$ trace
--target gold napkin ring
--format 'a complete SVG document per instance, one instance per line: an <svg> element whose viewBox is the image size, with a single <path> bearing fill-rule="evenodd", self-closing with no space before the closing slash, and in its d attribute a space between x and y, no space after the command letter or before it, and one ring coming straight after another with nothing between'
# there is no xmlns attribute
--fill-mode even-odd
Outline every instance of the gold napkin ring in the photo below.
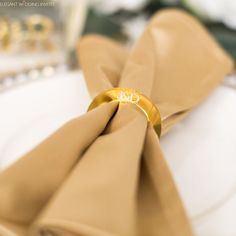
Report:
<svg viewBox="0 0 236 236"><path fill-rule="evenodd" d="M160 113L158 109L152 101L147 97L139 92L133 89L127 88L113 88L103 92L94 98L89 107L88 110L89 111L95 108L104 103L114 102L125 103L129 103L133 104L137 107L144 113L148 120L155 130L158 136L160 137L161 133L161 117Z"/></svg>

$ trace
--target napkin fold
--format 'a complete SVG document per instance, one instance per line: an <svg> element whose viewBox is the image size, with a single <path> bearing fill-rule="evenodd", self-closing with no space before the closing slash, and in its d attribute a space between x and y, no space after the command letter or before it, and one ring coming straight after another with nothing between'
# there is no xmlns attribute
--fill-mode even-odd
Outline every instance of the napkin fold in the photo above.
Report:
<svg viewBox="0 0 236 236"><path fill-rule="evenodd" d="M158 137L142 112L129 104L107 103L102 105L80 117L69 122L30 152L0 174L0 235L7 236L41 235L68 236L92 235L97 236L187 236L192 235L192 230L174 182L161 150ZM159 108L162 118L162 134L164 134L207 96L224 78L233 68L233 62L199 23L189 15L178 10L166 10L160 12L153 17L140 38L131 50L103 37L94 35L83 38L78 45L79 59L90 92L93 97L107 89L114 87L126 87L136 89L149 97Z"/></svg>

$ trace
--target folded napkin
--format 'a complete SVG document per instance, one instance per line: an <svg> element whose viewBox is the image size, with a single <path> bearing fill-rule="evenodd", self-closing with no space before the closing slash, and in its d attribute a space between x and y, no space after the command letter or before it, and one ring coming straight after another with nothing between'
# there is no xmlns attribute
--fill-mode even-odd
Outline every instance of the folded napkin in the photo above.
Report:
<svg viewBox="0 0 236 236"><path fill-rule="evenodd" d="M111 236L157 236L192 235L191 228L171 175L166 164L160 146L158 137L144 115L134 105L126 104L119 104L114 102L102 105L80 117L72 120L18 161L0 174L0 235L9 236L41 235L66 236L78 235ZM94 96L112 87L126 87L136 89L150 98L159 108L162 118L162 134L166 133L172 126L180 120L194 107L206 97L233 68L233 62L203 28L191 17L182 12L175 10L167 10L159 13L153 17L135 46L130 51L118 44L100 36L88 36L81 40L79 47L79 58L91 95Z"/></svg>

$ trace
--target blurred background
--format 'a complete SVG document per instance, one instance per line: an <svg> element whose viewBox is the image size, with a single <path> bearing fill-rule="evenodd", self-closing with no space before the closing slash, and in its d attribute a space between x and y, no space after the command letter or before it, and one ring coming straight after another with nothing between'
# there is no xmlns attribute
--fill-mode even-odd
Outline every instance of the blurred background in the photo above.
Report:
<svg viewBox="0 0 236 236"><path fill-rule="evenodd" d="M162 9L175 7L180 8L196 16L208 29L216 39L228 52L232 56L236 58L236 0L70 0L66 1L54 0L0 0L0 92L13 87L40 78L49 77L58 72L78 68L75 53L76 43L79 37L85 34L92 33L102 34L120 41L126 44L132 44L143 30L148 20L153 14Z"/></svg>

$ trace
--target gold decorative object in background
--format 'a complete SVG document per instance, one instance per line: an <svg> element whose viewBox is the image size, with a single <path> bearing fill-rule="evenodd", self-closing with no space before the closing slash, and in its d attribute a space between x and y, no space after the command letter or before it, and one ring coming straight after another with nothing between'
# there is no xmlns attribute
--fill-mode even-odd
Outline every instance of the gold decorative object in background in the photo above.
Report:
<svg viewBox="0 0 236 236"><path fill-rule="evenodd" d="M68 70L67 55L67 51L65 45L66 40L63 36L67 37L68 33L64 33L63 23L71 17L62 6L61 2L56 0L50 1L47 0L37 1L30 3L23 1L21 5L19 1L14 1L14 7L9 7L13 2L7 0L6 4L2 4L0 8L0 89L0 93L8 91L8 90L35 80L52 77L57 73Z"/></svg>
<svg viewBox="0 0 236 236"><path fill-rule="evenodd" d="M41 46L45 49L53 49L53 44L50 40L52 33L54 29L54 25L53 21L49 18L45 16L41 15L32 15L28 17L27 17L24 22L26 26L26 40L27 44L31 50L35 50L37 46Z"/></svg>
<svg viewBox="0 0 236 236"><path fill-rule="evenodd" d="M21 51L22 49L28 51L32 51L37 49L44 50L51 50L55 48L52 38L53 38L54 26L54 22L49 18L45 16L41 15L31 15L21 21L12 18L4 17L0 17L0 49L3 51Z"/></svg>
<svg viewBox="0 0 236 236"><path fill-rule="evenodd" d="M20 22L14 19L7 17L0 17L0 46L1 50L8 50L12 48L12 46L19 42L20 39L21 41L21 35L22 31L21 24Z"/></svg>
<svg viewBox="0 0 236 236"><path fill-rule="evenodd" d="M0 17L0 41L1 43L0 48L3 49L7 49L9 47L10 41L10 32L9 25L7 19L2 17L1 19Z"/></svg>

